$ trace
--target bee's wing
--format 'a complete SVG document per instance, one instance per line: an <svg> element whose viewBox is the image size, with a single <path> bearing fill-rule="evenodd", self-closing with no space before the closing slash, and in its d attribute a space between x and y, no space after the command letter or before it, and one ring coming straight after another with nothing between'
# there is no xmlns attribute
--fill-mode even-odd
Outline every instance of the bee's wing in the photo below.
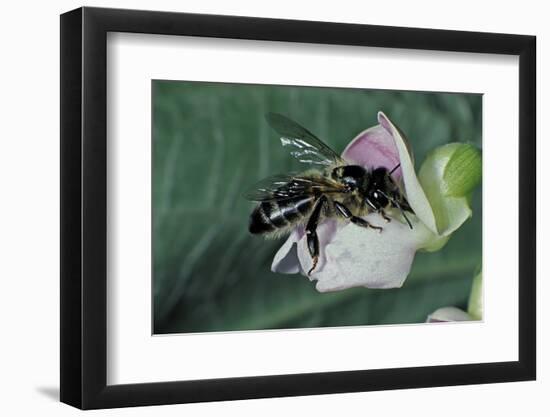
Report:
<svg viewBox="0 0 550 417"><path fill-rule="evenodd" d="M278 200L278 201L302 196L312 196L318 193L330 193L343 192L342 185L324 178L312 178L296 175L289 174L285 175L277 175L265 178L252 186L250 190L244 193L244 197L249 200L258 202Z"/></svg>
<svg viewBox="0 0 550 417"><path fill-rule="evenodd" d="M334 151L312 133L292 120L280 114L274 113L267 113L266 118L270 126L280 135L281 142L283 146L292 148L290 153L301 162L305 163L329 166L335 164L344 165L345 161Z"/></svg>

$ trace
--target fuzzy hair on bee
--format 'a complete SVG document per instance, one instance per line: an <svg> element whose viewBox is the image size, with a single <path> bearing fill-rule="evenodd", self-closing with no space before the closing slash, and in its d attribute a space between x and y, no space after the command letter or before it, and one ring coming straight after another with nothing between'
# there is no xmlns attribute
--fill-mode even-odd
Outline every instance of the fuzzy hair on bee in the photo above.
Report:
<svg viewBox="0 0 550 417"><path fill-rule="evenodd" d="M261 234L267 238L277 238L289 233L296 227L306 225L316 200L320 196L332 190L328 185L324 185L325 178L319 171L311 170L300 175L290 176L284 179L280 176L275 177L276 183L269 177L267 182L278 184L282 184L270 193L271 198L263 199L255 208L250 216L249 231L253 234ZM326 205L321 213L321 217L330 217L329 209ZM265 190L260 183L258 190Z"/></svg>
<svg viewBox="0 0 550 417"><path fill-rule="evenodd" d="M319 166L297 174L276 175L262 180L244 195L249 199L258 203L250 215L249 228L250 233L271 238L275 238L287 234L297 227L304 227L307 238L308 249L314 263L308 275L316 268L319 253L319 241L316 231L319 224L327 218L350 222L358 226L382 231L382 227L372 225L362 217L372 213L379 213L387 223L393 219L387 214L393 214L397 209L412 230L412 225L404 212L414 213L399 185L391 176L399 166L394 167L391 171L384 167L366 168L359 165L350 164L309 131L290 119L280 114L271 113L266 116L269 125L280 135L281 145L290 147L292 156L304 163Z"/></svg>

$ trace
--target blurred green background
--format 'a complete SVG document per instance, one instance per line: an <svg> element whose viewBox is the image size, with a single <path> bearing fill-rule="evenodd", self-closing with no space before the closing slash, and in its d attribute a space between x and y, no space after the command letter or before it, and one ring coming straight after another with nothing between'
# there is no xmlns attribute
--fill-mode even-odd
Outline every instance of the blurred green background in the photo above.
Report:
<svg viewBox="0 0 550 417"><path fill-rule="evenodd" d="M481 191L479 186L473 197L474 215L452 237L444 249L435 253L417 253L410 276L401 289L377 290L359 288L333 293L318 293L313 283L303 276L276 274L269 271L273 256L285 239L269 240L250 235L247 230L248 220L253 204L242 197L242 192L259 180L269 175L307 168L295 160L282 147L275 132L265 122L264 115L268 112L280 112L299 122L339 152L362 130L377 124L376 113L383 110L407 135L414 149L417 170L427 153L436 146L455 141L472 143L481 148L481 95L407 92L395 91L208 83L154 80L152 84L153 100L153 262L154 334L174 333L425 322L428 314L440 307L449 306L466 307L474 271L481 262Z"/></svg>

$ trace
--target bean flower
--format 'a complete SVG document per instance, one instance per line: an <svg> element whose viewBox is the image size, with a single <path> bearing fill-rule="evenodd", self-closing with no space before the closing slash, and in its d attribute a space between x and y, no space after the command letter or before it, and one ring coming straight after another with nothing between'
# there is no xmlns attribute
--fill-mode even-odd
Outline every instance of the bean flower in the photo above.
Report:
<svg viewBox="0 0 550 417"><path fill-rule="evenodd" d="M415 254L418 250L435 251L443 247L453 233L471 216L470 195L481 179L481 154L474 146L462 143L451 143L434 149L427 157L417 175L415 171L413 158L405 138L397 126L384 113L378 112L378 124L362 132L351 141L342 153L342 157L352 164L358 164L370 169L384 167L390 170L400 164L399 168L393 172L393 178L401 183L409 203L415 214L408 216L412 224L412 230L397 210L391 213L392 221L387 223L378 213L372 213L363 218L372 224L383 227L382 232L327 218L317 229L320 245L319 263L310 275L306 273L312 265L303 227L296 227L275 255L271 268L273 272L286 273L300 273L316 283L316 289L320 292L338 291L353 287L382 288L398 288L403 285L411 269Z"/></svg>

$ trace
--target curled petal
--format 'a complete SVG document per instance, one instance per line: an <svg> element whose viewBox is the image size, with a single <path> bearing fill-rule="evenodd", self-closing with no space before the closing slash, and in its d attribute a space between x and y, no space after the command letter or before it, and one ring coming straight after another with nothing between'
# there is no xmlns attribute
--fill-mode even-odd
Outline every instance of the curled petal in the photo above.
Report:
<svg viewBox="0 0 550 417"><path fill-rule="evenodd" d="M473 319L467 313L460 309L455 307L444 307L435 311L427 317L427 322L429 323L461 321L469 321Z"/></svg>
<svg viewBox="0 0 550 417"><path fill-rule="evenodd" d="M403 182L408 200L416 215L432 232L437 234L436 220L432 208L416 175L412 158L407 146L407 143L399 130L389 119L383 112L378 112L378 120L381 126L388 131L395 140L395 144L399 154L399 159L401 166L403 178Z"/></svg>

